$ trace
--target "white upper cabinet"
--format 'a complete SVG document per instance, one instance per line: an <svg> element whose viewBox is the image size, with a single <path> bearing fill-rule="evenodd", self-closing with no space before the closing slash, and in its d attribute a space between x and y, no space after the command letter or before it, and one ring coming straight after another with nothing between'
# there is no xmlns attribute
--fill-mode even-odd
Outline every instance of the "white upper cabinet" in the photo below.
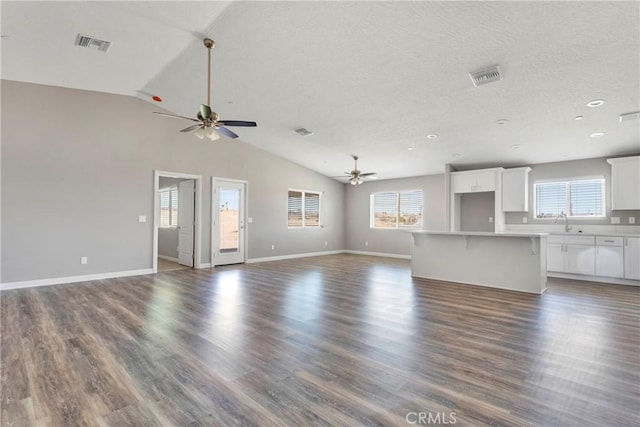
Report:
<svg viewBox="0 0 640 427"><path fill-rule="evenodd" d="M612 168L611 179L611 210L640 210L640 155L630 157L607 159L607 162L611 164Z"/></svg>
<svg viewBox="0 0 640 427"><path fill-rule="evenodd" d="M496 190L496 181L499 177L499 173L503 168L496 168L494 169L489 169L455 172L451 173L453 194L455 193L487 192Z"/></svg>
<svg viewBox="0 0 640 427"><path fill-rule="evenodd" d="M529 184L528 176L531 169L530 167L505 169L502 173L502 210L505 212L528 212L528 202L529 196L528 192Z"/></svg>

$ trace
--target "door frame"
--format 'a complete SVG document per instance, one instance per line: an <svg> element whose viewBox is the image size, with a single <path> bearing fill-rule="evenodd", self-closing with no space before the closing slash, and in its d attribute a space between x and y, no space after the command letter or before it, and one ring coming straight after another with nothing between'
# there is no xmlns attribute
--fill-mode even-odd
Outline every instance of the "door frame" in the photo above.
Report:
<svg viewBox="0 0 640 427"><path fill-rule="evenodd" d="M249 186L247 180L232 179L212 176L211 179L211 214L210 218L211 226L211 260L210 258L211 267L215 267L215 256L217 243L218 231L215 225L215 221L218 216L217 196L214 194L216 183L220 181L230 182L238 184L243 184L244 188L244 210L242 219L244 220L244 238L242 242L243 246L243 259L242 263L246 263L248 258L248 236L249 232L248 221L248 202Z"/></svg>
<svg viewBox="0 0 640 427"><path fill-rule="evenodd" d="M194 235L194 268L201 268L201 222L202 184L202 176L198 175L175 172L164 171L158 170L154 170L153 215L153 230L152 269L153 273L157 273L158 245L158 233L160 205L159 190L159 181L161 176L163 177L187 179L193 179L195 182L195 209L194 216L195 220Z"/></svg>

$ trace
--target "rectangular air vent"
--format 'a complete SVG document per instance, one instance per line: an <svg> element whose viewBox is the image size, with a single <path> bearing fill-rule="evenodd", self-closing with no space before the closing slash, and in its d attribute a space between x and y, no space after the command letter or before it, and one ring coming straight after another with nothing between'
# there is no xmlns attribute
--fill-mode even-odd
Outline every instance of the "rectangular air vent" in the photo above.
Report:
<svg viewBox="0 0 640 427"><path fill-rule="evenodd" d="M76 40L75 45L92 49L104 52L108 51L112 43L108 41L97 39L86 35L78 34Z"/></svg>
<svg viewBox="0 0 640 427"><path fill-rule="evenodd" d="M302 136L308 136L313 134L313 132L302 127L300 128L295 129L295 132Z"/></svg>
<svg viewBox="0 0 640 427"><path fill-rule="evenodd" d="M489 69L484 70L472 73L469 73L475 87L497 81L502 80L502 75L499 66L496 66Z"/></svg>
<svg viewBox="0 0 640 427"><path fill-rule="evenodd" d="M619 116L619 120L621 123L626 121L640 119L640 111L636 112L634 112L622 114Z"/></svg>

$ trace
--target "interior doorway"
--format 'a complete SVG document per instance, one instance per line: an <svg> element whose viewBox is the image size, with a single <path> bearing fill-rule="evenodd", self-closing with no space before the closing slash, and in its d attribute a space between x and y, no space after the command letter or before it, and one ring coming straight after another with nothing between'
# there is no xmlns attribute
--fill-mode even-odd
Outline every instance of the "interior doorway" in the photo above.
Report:
<svg viewBox="0 0 640 427"><path fill-rule="evenodd" d="M247 182L243 181L220 178L212 178L212 233L211 266L244 263L246 259L246 231L245 224L246 190Z"/></svg>
<svg viewBox="0 0 640 427"><path fill-rule="evenodd" d="M155 171L154 184L154 226L153 249L153 272L175 270L190 268L200 268L201 245L200 241L201 221L201 176L181 173L161 171Z"/></svg>

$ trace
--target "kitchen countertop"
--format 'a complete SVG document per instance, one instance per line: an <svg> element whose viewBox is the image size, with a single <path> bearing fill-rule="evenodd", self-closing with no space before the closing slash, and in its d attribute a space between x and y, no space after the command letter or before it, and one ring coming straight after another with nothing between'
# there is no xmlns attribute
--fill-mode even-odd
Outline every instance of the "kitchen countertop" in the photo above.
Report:
<svg viewBox="0 0 640 427"><path fill-rule="evenodd" d="M489 232L467 231L443 231L421 230L415 230L410 233L417 234L446 235L474 236L499 237L545 237L549 235L549 233L525 232Z"/></svg>

